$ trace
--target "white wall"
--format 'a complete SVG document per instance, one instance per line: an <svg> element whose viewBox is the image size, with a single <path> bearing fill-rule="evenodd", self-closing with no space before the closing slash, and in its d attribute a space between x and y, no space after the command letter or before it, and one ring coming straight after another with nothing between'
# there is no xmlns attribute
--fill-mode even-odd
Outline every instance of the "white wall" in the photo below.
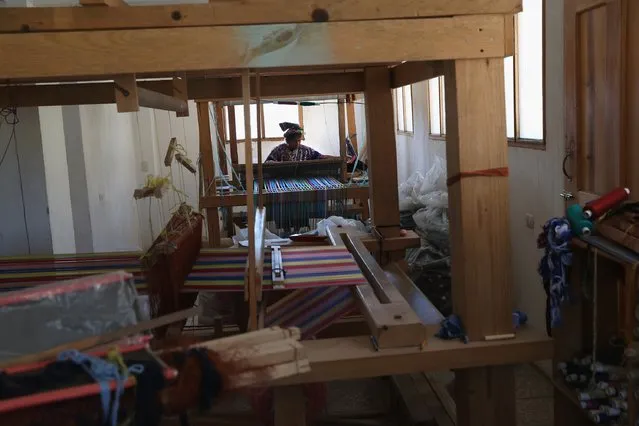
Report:
<svg viewBox="0 0 639 426"><path fill-rule="evenodd" d="M40 123L40 128L43 139L42 146L43 150L46 185L48 197L49 219L54 253L76 253L74 223L69 182L69 172L67 160L66 142L63 122L62 107L39 107Z"/></svg>

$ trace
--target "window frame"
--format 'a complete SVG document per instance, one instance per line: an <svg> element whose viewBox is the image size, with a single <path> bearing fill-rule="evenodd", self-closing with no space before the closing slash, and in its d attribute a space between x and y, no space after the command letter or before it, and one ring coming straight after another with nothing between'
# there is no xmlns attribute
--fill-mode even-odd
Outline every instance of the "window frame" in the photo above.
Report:
<svg viewBox="0 0 639 426"><path fill-rule="evenodd" d="M228 124L228 108L238 106L234 104L223 105L223 118L226 128L229 133L228 137L224 134L225 143L230 145L231 141L230 128ZM258 107L260 115L260 122L261 134L265 135L264 104L260 104ZM303 106L298 103L298 124L304 129L304 123ZM279 136L277 137L263 137L260 139L264 142L275 142L284 140L284 136ZM236 132L235 143L244 143L246 138L238 139L237 134L237 124L236 127ZM252 138L251 142L257 142L257 138Z"/></svg>
<svg viewBox="0 0 639 426"><path fill-rule="evenodd" d="M413 92L413 84L408 85L399 87L393 90L393 95L395 102L395 129L397 134L412 136L414 135L415 125L415 114ZM410 91L411 103L412 126L412 130L406 130L407 128L406 102L405 89L408 87ZM400 128L399 111L400 106L398 100L397 94L400 89L402 92L402 119L403 128L404 129Z"/></svg>
<svg viewBox="0 0 639 426"><path fill-rule="evenodd" d="M542 27L541 31L542 35L542 103L543 107L542 118L542 139L533 139L523 138L519 136L520 110L520 101L519 90L520 80L519 76L520 72L519 60L519 14L513 15L514 41L513 70L514 97L513 101L514 117L514 137L507 138L509 146L514 147L526 148L540 150L546 150L546 144L547 130L546 125L547 121L546 112L546 22L546 0L542 0ZM440 112L439 116L440 122L440 128L445 130L441 134L432 133L430 99L430 86L426 80L426 100L427 120L429 127L429 139L436 141L445 141L446 137L445 128L446 129L444 114L442 112L445 107L445 103L444 76L438 76L438 89L440 100L439 104Z"/></svg>

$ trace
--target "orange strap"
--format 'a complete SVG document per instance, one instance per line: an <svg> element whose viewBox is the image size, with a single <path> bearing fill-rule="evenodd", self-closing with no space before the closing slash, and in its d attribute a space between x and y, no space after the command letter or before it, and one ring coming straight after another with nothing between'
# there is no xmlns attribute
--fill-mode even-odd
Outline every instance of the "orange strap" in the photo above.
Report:
<svg viewBox="0 0 639 426"><path fill-rule="evenodd" d="M490 177L497 176L506 177L509 175L509 171L507 167L500 167L502 168L497 168L468 172L462 172L455 175L451 177L447 180L447 185L450 186L458 182L463 178L470 177L477 177L481 176L486 177Z"/></svg>

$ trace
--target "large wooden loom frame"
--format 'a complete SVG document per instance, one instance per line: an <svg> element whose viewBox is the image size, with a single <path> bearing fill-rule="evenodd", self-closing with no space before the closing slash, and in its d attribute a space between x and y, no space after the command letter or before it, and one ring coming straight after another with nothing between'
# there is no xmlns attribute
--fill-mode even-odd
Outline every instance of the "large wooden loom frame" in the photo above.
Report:
<svg viewBox="0 0 639 426"><path fill-rule="evenodd" d="M245 193L217 194L217 176L228 174L226 154L219 149L226 148L226 121L223 108L228 106L229 146L232 173L236 167L240 166L237 145L235 110L229 101L237 101L233 98L227 99L223 98L197 102L197 115L200 140L200 152L206 152L207 157L202 166L204 180L214 184L206 186L206 193L200 194L199 207L204 210L207 222L208 242L210 247L219 247L221 243L219 208L225 209L227 222L225 226L229 238L233 233L233 207L246 206L246 197ZM346 133L347 129L346 114L350 115L348 133L355 132L354 113L352 101L353 94L336 92L338 107L338 120L340 156L341 164L340 182L346 183L347 178L346 149ZM258 132L257 137L258 151L258 162L254 163L261 174L262 162L260 156L264 137L261 133L263 128L263 106L262 101L270 98L261 96L261 77L257 74L252 81L257 93L256 97ZM364 220L368 219L368 186L352 186L345 189L346 198L355 201L354 206L358 204ZM211 140L216 140L218 144L218 159L219 169L216 174L215 162L209 145ZM214 104L216 127L215 133L211 128L209 113L210 101ZM339 195L341 190L332 191L328 189L327 194L328 200ZM230 180L236 181L235 176L230 176ZM247 138L245 142L252 141L252 138ZM246 169L246 163L242 164Z"/></svg>
<svg viewBox="0 0 639 426"><path fill-rule="evenodd" d="M375 225L378 248L382 265L399 257L395 251L401 248L396 169L388 166L395 158L392 89L440 75L446 75L448 146L448 172L450 176L508 166L502 58L513 52L512 14L521 10L521 0L368 0L299 1L294 9L283 0L214 1L208 4L128 7L122 0L80 0L87 7L3 9L0 15L0 76L0 106L32 106L116 103L121 111L136 110L139 105L168 109L184 114L186 99L203 100L243 97L246 109L253 89L247 67L261 71L261 96L285 96L332 93L365 93L368 132L371 217ZM426 345L375 350L366 335L305 342L312 371L281 384L276 393L276 425L305 425L303 394L293 388L301 383L455 369L457 418L458 425L515 425L514 364L552 358L552 342L542 333L523 328L514 339L493 341L491 337L512 333L512 291L508 213L508 180L503 177L481 177L458 180L449 187L454 310L464 321L470 344L430 339ZM241 25L303 22L316 32L302 45L309 55L289 55L275 68L261 57L247 65ZM379 266L351 239L361 266L380 284ZM260 263L260 249L248 259L249 294L255 302L257 289L252 283ZM135 82L146 77L169 77L161 81ZM259 235L250 235L253 246L261 247ZM253 198L247 197L248 211L253 211ZM328 44L330 55L316 49ZM63 84L42 86L36 82L57 82ZM108 79L116 83L89 82ZM81 85L64 82L88 81ZM380 315L373 306L372 317ZM254 234L254 222L248 229Z"/></svg>

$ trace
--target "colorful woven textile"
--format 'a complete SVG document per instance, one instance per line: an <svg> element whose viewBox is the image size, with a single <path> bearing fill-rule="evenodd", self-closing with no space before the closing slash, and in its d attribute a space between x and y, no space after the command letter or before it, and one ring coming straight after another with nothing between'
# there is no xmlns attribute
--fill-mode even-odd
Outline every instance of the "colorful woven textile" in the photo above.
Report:
<svg viewBox="0 0 639 426"><path fill-rule="evenodd" d="M62 255L43 257L22 257L0 258L0 291L15 290L51 282L110 272L116 270L124 270L133 274L138 291L144 291L146 287L144 276L139 260L141 253L135 252ZM295 289L328 286L347 286L364 284L366 281L351 254L344 247L283 247L282 251L283 265L286 272L286 288ZM202 249L193 269L186 281L183 291L244 291L244 274L247 256L247 249ZM270 251L265 257L263 288L270 291L271 287Z"/></svg>
<svg viewBox="0 0 639 426"><path fill-rule="evenodd" d="M300 289L293 292L266 309L265 326L297 327L301 329L302 339L309 339L330 325L335 321L355 311L356 307L355 300L350 289L343 287L324 287L313 289Z"/></svg>

